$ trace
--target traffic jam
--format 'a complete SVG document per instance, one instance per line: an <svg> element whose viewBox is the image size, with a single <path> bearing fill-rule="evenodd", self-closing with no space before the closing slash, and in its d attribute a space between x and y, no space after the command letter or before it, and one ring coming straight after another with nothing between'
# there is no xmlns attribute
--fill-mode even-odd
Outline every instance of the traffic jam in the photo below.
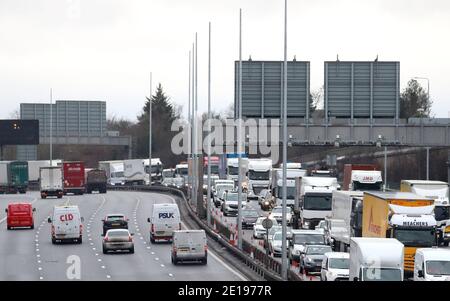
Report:
<svg viewBox="0 0 450 301"><path fill-rule="evenodd" d="M301 276L304 281L412 281L450 280L450 251L447 247L450 239L449 200L449 188L446 182L426 180L402 180L398 191L384 189L382 174L379 168L372 164L344 164L343 181L337 181L336 171L323 169L303 169L301 163L287 163L287 206L286 214L287 234L286 251L290 269ZM282 165L274 169L270 159L254 159L242 158L243 175L241 212L243 235L242 239L264 252L277 261L281 263L282 247ZM236 243L238 205L237 166L238 158L227 159L227 180L214 179L210 206L215 228L221 222L233 231L229 241Z"/></svg>
<svg viewBox="0 0 450 301"><path fill-rule="evenodd" d="M29 190L39 189L42 202L48 198L60 199L69 195L73 196L94 193L103 194L107 192L107 187L118 185L122 186L126 185L126 181L117 180L117 178L125 179L124 174L125 161L110 161L100 162L99 168L91 169L85 168L84 162L68 162L60 160L48 161L0 161L0 178L2 182L0 194L24 194ZM160 203L152 205L151 213L147 220L149 225L149 243L153 244L164 242L172 243L171 252L171 260L174 265L185 262L192 262L206 265L208 256L206 234L204 230L196 230L182 229L180 212L177 204L171 203ZM55 205L47 221L51 225L51 230L48 234L52 244L82 244L84 235L84 218L78 205L71 205L69 200L61 205ZM129 218L119 212L110 212L101 220L102 226L102 232L98 234L102 242L102 254L119 253L135 254L134 234L129 229ZM30 202L10 202L5 210L6 216L6 227L8 231L19 229L35 229L35 214L36 210ZM149 175L145 173L145 160L130 160L132 170L128 170L135 178L127 180L136 181L135 167L139 166L138 172L143 182L148 184ZM161 167L160 159L154 159L152 169Z"/></svg>
<svg viewBox="0 0 450 301"><path fill-rule="evenodd" d="M287 232L285 245L290 271L297 274L303 281L395 281L450 280L450 249L449 190L448 183L428 180L402 180L399 191L385 190L381 170L375 164L344 164L343 181L338 181L335 170L304 168L303 163L287 163L286 196L287 205L286 216ZM212 220L211 228L218 233L218 224L225 225L229 243L237 247L238 234L237 215L241 214L242 228L242 240L251 245L251 257L258 250L280 265L283 245L282 223L283 219L283 166L273 167L272 160L265 158L241 158L242 188L238 192L239 158L214 156L209 160L204 159L203 192L204 205L207 209L208 180L206 175L210 161L211 178L211 191L209 207ZM7 194L25 193L29 190L40 190L41 202L48 198L60 199L69 194L74 195L106 193L107 188L146 185L158 185L188 192L190 184L189 162L181 162L173 168L165 169L160 159L138 159L119 161L101 161L96 169L85 168L84 162L46 161L0 162L1 192ZM180 210L174 202L153 204L151 213L147 220L149 226L148 241L152 244L162 241L171 243L171 261L174 266L187 261L207 264L208 244L205 230L183 230ZM53 244L69 243L82 244L84 235L84 218L78 206L67 203L56 206L47 221L51 226L49 238ZM129 229L129 218L121 212L110 212L101 220L102 230L98 235L102 242L102 253L135 253L134 234ZM5 209L7 230L18 228L35 229L34 215L36 211L32 204L24 202L10 202Z"/></svg>

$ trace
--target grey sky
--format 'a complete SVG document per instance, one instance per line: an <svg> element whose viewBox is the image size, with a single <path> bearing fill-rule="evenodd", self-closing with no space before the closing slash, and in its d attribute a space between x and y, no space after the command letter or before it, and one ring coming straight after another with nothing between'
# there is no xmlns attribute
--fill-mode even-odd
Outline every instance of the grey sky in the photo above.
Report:
<svg viewBox="0 0 450 301"><path fill-rule="evenodd" d="M187 107L188 79L188 55L196 30L199 35L199 108L207 108L207 41L208 21L212 21L213 37L212 101L215 111L223 110L232 103L234 90L233 61L238 58L238 20L239 8L243 8L243 58L247 60L250 54L254 60L283 60L283 0L128 0L0 0L0 118L6 118L23 102L48 102L50 86L54 89L54 99L107 100L108 114L134 119L141 109L149 89L149 72L153 70L154 86L160 81L173 102ZM311 61L311 89L318 89L323 83L323 61L335 59L338 52L340 60L373 60L378 53L380 60L399 60L401 64L401 82L402 88L412 76L430 77L433 112L438 117L449 117L450 77L444 73L450 69L450 43L449 39L450 21L450 1L442 0L341 0L319 0L311 1L289 0L288 57Z"/></svg>

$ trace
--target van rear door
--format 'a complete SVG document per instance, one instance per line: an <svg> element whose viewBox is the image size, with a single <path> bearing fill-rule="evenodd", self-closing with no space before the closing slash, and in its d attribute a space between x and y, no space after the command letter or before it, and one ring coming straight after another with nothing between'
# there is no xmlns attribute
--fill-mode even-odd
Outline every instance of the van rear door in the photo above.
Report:
<svg viewBox="0 0 450 301"><path fill-rule="evenodd" d="M60 236L71 238L75 238L79 236L80 232L80 217L79 212L75 211L63 211L55 213L54 219L55 221L55 235Z"/></svg>
<svg viewBox="0 0 450 301"><path fill-rule="evenodd" d="M32 215L32 210L30 205L21 204L17 204L17 205L10 206L8 213L10 216L11 226L17 225L18 226L31 223Z"/></svg>
<svg viewBox="0 0 450 301"><path fill-rule="evenodd" d="M201 257L205 256L206 238L205 233L196 231L197 232L186 232L177 234L175 243L177 248L177 251L180 255L185 254L189 254L190 256Z"/></svg>
<svg viewBox="0 0 450 301"><path fill-rule="evenodd" d="M172 236L174 230L180 230L180 219L179 212L177 207L168 207L166 208L159 208L154 212L153 217L153 223L154 229L156 236Z"/></svg>

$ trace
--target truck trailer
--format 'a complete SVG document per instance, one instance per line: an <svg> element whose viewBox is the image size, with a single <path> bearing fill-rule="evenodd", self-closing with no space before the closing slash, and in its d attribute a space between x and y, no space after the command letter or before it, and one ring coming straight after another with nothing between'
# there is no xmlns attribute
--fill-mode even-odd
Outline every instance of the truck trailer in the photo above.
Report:
<svg viewBox="0 0 450 301"><path fill-rule="evenodd" d="M47 197L52 196L59 198L63 198L63 173L61 167L53 167L47 166L49 167L41 167L40 170L39 182L40 184L40 194L42 199L46 199Z"/></svg>
<svg viewBox="0 0 450 301"><path fill-rule="evenodd" d="M404 257L404 273L411 276L414 269L414 257L417 248L432 247L437 245L436 221L434 215L434 200L411 193L405 192L369 192L365 191L363 198L363 222L362 237L395 238L404 244L405 248Z"/></svg>
<svg viewBox="0 0 450 301"><path fill-rule="evenodd" d="M107 191L107 178L106 173L104 170L98 169L93 169L87 172L85 187L86 185L86 193L90 194L94 191L98 191L100 193L106 193Z"/></svg>
<svg viewBox="0 0 450 301"><path fill-rule="evenodd" d="M343 190L350 190L373 191L378 191L382 190L383 181L381 172L376 165L372 164L344 164L344 173Z"/></svg>
<svg viewBox="0 0 450 301"><path fill-rule="evenodd" d="M85 191L85 167L84 162L75 161L73 162L63 162L62 165L64 184L64 195L69 194L67 193L72 193L76 195L83 195Z"/></svg>

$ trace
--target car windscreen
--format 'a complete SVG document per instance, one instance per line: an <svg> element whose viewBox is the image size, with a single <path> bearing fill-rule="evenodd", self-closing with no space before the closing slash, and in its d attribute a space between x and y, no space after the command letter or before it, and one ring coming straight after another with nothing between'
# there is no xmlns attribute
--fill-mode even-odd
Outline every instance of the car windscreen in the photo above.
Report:
<svg viewBox="0 0 450 301"><path fill-rule="evenodd" d="M174 171L163 171L163 176L166 178L173 178L174 176Z"/></svg>
<svg viewBox="0 0 450 301"><path fill-rule="evenodd" d="M255 210L242 210L242 216L245 217L258 217L259 215L257 211Z"/></svg>
<svg viewBox="0 0 450 301"><path fill-rule="evenodd" d="M249 179L252 180L269 180L270 172L268 171L263 171L259 172L259 171L250 170L248 174Z"/></svg>
<svg viewBox="0 0 450 301"><path fill-rule="evenodd" d="M350 264L349 258L330 258L329 261L329 268L334 269L349 269L349 262Z"/></svg>
<svg viewBox="0 0 450 301"><path fill-rule="evenodd" d="M295 234L294 239L294 243L297 244L325 244L324 236L319 234Z"/></svg>
<svg viewBox="0 0 450 301"><path fill-rule="evenodd" d="M120 221L124 220L124 216L119 216L120 215L116 216L109 216L107 217L107 221L111 222L116 221Z"/></svg>
<svg viewBox="0 0 450 301"><path fill-rule="evenodd" d="M295 199L296 189L296 187L286 187L286 193L287 199ZM278 186L277 193L277 198L282 199L283 197L283 190L281 186Z"/></svg>
<svg viewBox="0 0 450 301"><path fill-rule="evenodd" d="M238 175L238 167L230 166L228 166L228 174L231 175Z"/></svg>
<svg viewBox="0 0 450 301"><path fill-rule="evenodd" d="M428 275L432 275L436 276L441 275L450 275L450 261L430 260L426 262L426 272Z"/></svg>
<svg viewBox="0 0 450 301"><path fill-rule="evenodd" d="M330 246L310 246L309 248L308 246L306 253L309 255L322 255L328 252L332 252L332 250Z"/></svg>
<svg viewBox="0 0 450 301"><path fill-rule="evenodd" d="M121 231L109 231L107 234L107 236L112 237L120 237L129 236L129 232L125 230Z"/></svg>

